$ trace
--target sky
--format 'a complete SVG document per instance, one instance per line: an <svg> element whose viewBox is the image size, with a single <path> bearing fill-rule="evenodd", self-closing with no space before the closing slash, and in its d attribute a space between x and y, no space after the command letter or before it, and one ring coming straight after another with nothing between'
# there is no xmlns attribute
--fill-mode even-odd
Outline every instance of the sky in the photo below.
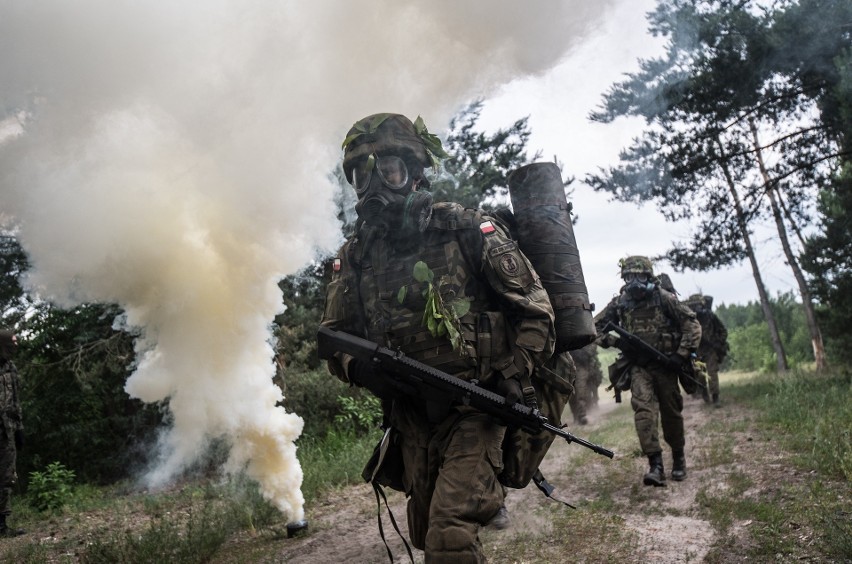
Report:
<svg viewBox="0 0 852 564"><path fill-rule="evenodd" d="M575 177L571 202L579 219L575 231L590 299L600 310L617 293L621 284L617 259L630 255L661 255L675 241L688 238L689 225L670 223L651 205L642 206L611 201L607 194L594 192L583 180L587 174L618 164L618 153L640 134L645 124L642 119L622 118L608 124L592 123L587 116L601 104L603 95L611 85L623 79L626 73L639 71L638 60L661 56L665 42L648 34L645 16L656 4L653 0L618 2L588 38L552 69L542 75L512 82L486 100L480 122L483 130L505 127L527 114L532 133L528 146L532 151L541 150L543 160L552 160L555 155L563 164L566 177ZM666 262L655 264L655 271L668 273L680 295L684 297L700 292L714 297L714 304L742 304L759 299L750 264L745 261L732 267L709 272L674 272ZM770 293L793 291L797 295L795 281L769 226L757 229L754 241L761 273Z"/></svg>
<svg viewBox="0 0 852 564"><path fill-rule="evenodd" d="M609 85L659 47L644 32L649 0L430 0L311 0L199 0L135 2L131 0L44 0L0 3L0 228L14 232L33 265L23 283L40 298L65 306L95 301L118 303L126 313L114 326L136 331L137 362L124 388L131 397L168 406L171 417L152 459L139 478L148 488L167 485L203 453L211 438L225 437L232 446L225 472L245 471L260 483L263 495L294 520L303 516L302 472L295 454L303 419L276 406L283 394L273 383L271 320L283 309L278 280L301 269L321 252L332 253L342 242L334 201L337 187L331 173L341 160L340 142L354 121L377 112L395 112L424 119L432 133L442 134L453 115L474 99L486 99L483 128L506 126L522 115L530 115L531 146L566 163L566 173L577 177L612 162L637 129L635 124L594 125L584 119ZM652 210L621 206L577 184L573 200L580 220L575 230L591 300L603 306L618 289L617 260L624 255L660 253L685 228L664 223ZM720 302L744 302L757 296L744 268L710 275L671 275L684 296L700 288ZM775 253L758 249L771 271L781 264ZM770 290L782 289L779 278L768 275Z"/></svg>

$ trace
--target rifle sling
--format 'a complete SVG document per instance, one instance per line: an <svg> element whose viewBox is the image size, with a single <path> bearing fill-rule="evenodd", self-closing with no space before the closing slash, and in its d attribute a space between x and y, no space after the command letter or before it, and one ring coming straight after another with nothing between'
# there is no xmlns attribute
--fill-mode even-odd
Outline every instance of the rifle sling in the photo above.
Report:
<svg viewBox="0 0 852 564"><path fill-rule="evenodd" d="M569 503L561 499L555 497L551 494L556 488L547 482L540 469L537 469L532 478L533 481L540 491L542 491L547 498L560 502L573 509L577 508Z"/></svg>
<svg viewBox="0 0 852 564"><path fill-rule="evenodd" d="M376 482L371 482L377 499L377 516L379 531L391 563L392 564L396 561L385 537L381 513L381 504L383 500L387 509L392 524L395 530L402 540L404 544L412 564L414 564L413 554L408 543L402 534L390 508L388 504L386 496L381 485Z"/></svg>

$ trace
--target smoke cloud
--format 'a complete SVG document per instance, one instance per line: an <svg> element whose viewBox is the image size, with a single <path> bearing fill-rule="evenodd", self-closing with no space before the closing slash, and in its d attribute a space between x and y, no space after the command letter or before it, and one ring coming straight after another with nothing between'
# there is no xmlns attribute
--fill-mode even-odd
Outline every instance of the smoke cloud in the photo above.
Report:
<svg viewBox="0 0 852 564"><path fill-rule="evenodd" d="M17 232L34 265L27 283L44 298L67 306L87 301L119 302L126 310L126 325L143 331L137 343L140 360L125 389L145 402L167 402L173 417L149 483L163 485L193 462L213 437L227 437L233 445L229 469L245 468L261 485L264 496L293 520L303 517L302 476L293 442L302 430L302 418L274 406L282 395L274 385L270 325L282 302L276 281L306 264L318 249L332 250L341 242L332 198L336 187L329 175L340 158L340 141L353 122L370 113L391 111L422 117L438 133L456 109L512 80L546 72L592 29L611 2L560 1L360 1L204 0L135 2L130 0L28 1L11 0L0 3L0 118L6 126L0 137L0 221Z"/></svg>

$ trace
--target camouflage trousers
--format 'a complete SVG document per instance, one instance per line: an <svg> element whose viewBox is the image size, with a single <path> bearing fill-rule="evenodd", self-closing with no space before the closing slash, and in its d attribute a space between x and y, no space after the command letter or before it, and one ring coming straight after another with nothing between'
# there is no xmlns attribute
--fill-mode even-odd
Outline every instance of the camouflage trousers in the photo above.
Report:
<svg viewBox="0 0 852 564"><path fill-rule="evenodd" d="M706 364L709 380L709 392L711 395L715 394L719 394L719 370L720 362L718 356L714 353L709 353L702 358Z"/></svg>
<svg viewBox="0 0 852 564"><path fill-rule="evenodd" d="M587 415L587 405L589 401L590 394L588 388L588 384L585 373L577 374L576 371L571 383L574 389L568 401L571 412L575 423Z"/></svg>
<svg viewBox="0 0 852 564"><path fill-rule="evenodd" d="M16 465L16 451L14 442L10 440L0 439L0 515L9 515L11 512L11 497L12 489L17 482Z"/></svg>
<svg viewBox="0 0 852 564"><path fill-rule="evenodd" d="M504 490L496 478L502 468L502 443L506 428L488 416L464 407L462 412L454 411L430 432L421 417L413 410L395 409L394 424L401 433L401 447L404 464L403 482L408 500L407 514L410 538L413 546L425 551L426 564L451 563L486 563L479 537L480 528L496 514L504 500Z"/></svg>
<svg viewBox="0 0 852 564"><path fill-rule="evenodd" d="M676 375L664 370L651 367L646 368L634 367L632 371L631 396L631 405L633 409L635 426L642 451L646 456L662 452L658 428L661 424L665 441L674 450L683 450L685 443L684 426L682 413L683 401Z"/></svg>

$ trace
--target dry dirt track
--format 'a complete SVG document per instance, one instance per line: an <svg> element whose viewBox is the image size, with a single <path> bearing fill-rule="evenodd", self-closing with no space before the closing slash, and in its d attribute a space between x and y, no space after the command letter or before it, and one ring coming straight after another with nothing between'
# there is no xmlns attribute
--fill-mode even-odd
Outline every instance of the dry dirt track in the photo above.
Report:
<svg viewBox="0 0 852 564"><path fill-rule="evenodd" d="M701 469L700 458L707 447L699 431L714 417L737 416L724 406L717 410L696 399L686 398L684 411L687 429L689 477L685 482L669 482L668 488L647 488L638 486L641 502L634 507L629 500L636 498L637 487L646 468L646 460L632 452L617 452L616 460L629 458L635 467L635 483L614 494L619 502L633 509L621 515L637 540L633 549L635 561L674 562L701 562L713 542L715 534L710 524L699 519L695 510L696 494L718 468ZM389 562L386 550L378 533L375 498L370 486L365 484L341 489L307 515L310 522L309 534L297 538L280 541L273 557L257 561L284 562L296 564L344 563L349 564ZM572 467L572 459L585 449L558 440L541 466L546 477L557 487L556 494L570 503L592 498L597 494L589 488L588 472L601 472L610 461L602 457L592 464ZM549 525L534 509L548 502L532 484L524 490L510 490L507 500L513 524L505 531L484 531L483 544L497 547L511 543L516 535L532 530L547 530ZM589 426L571 429L577 436L586 436L615 416L632 421L628 394L623 404L614 404L609 394L601 393L601 407L591 414ZM383 508L385 535L398 562L409 561L402 542L394 531ZM389 504L402 531L406 535L404 497L389 491ZM665 460L667 471L671 468L670 452L666 451ZM422 552L414 550L415 562L423 562Z"/></svg>

